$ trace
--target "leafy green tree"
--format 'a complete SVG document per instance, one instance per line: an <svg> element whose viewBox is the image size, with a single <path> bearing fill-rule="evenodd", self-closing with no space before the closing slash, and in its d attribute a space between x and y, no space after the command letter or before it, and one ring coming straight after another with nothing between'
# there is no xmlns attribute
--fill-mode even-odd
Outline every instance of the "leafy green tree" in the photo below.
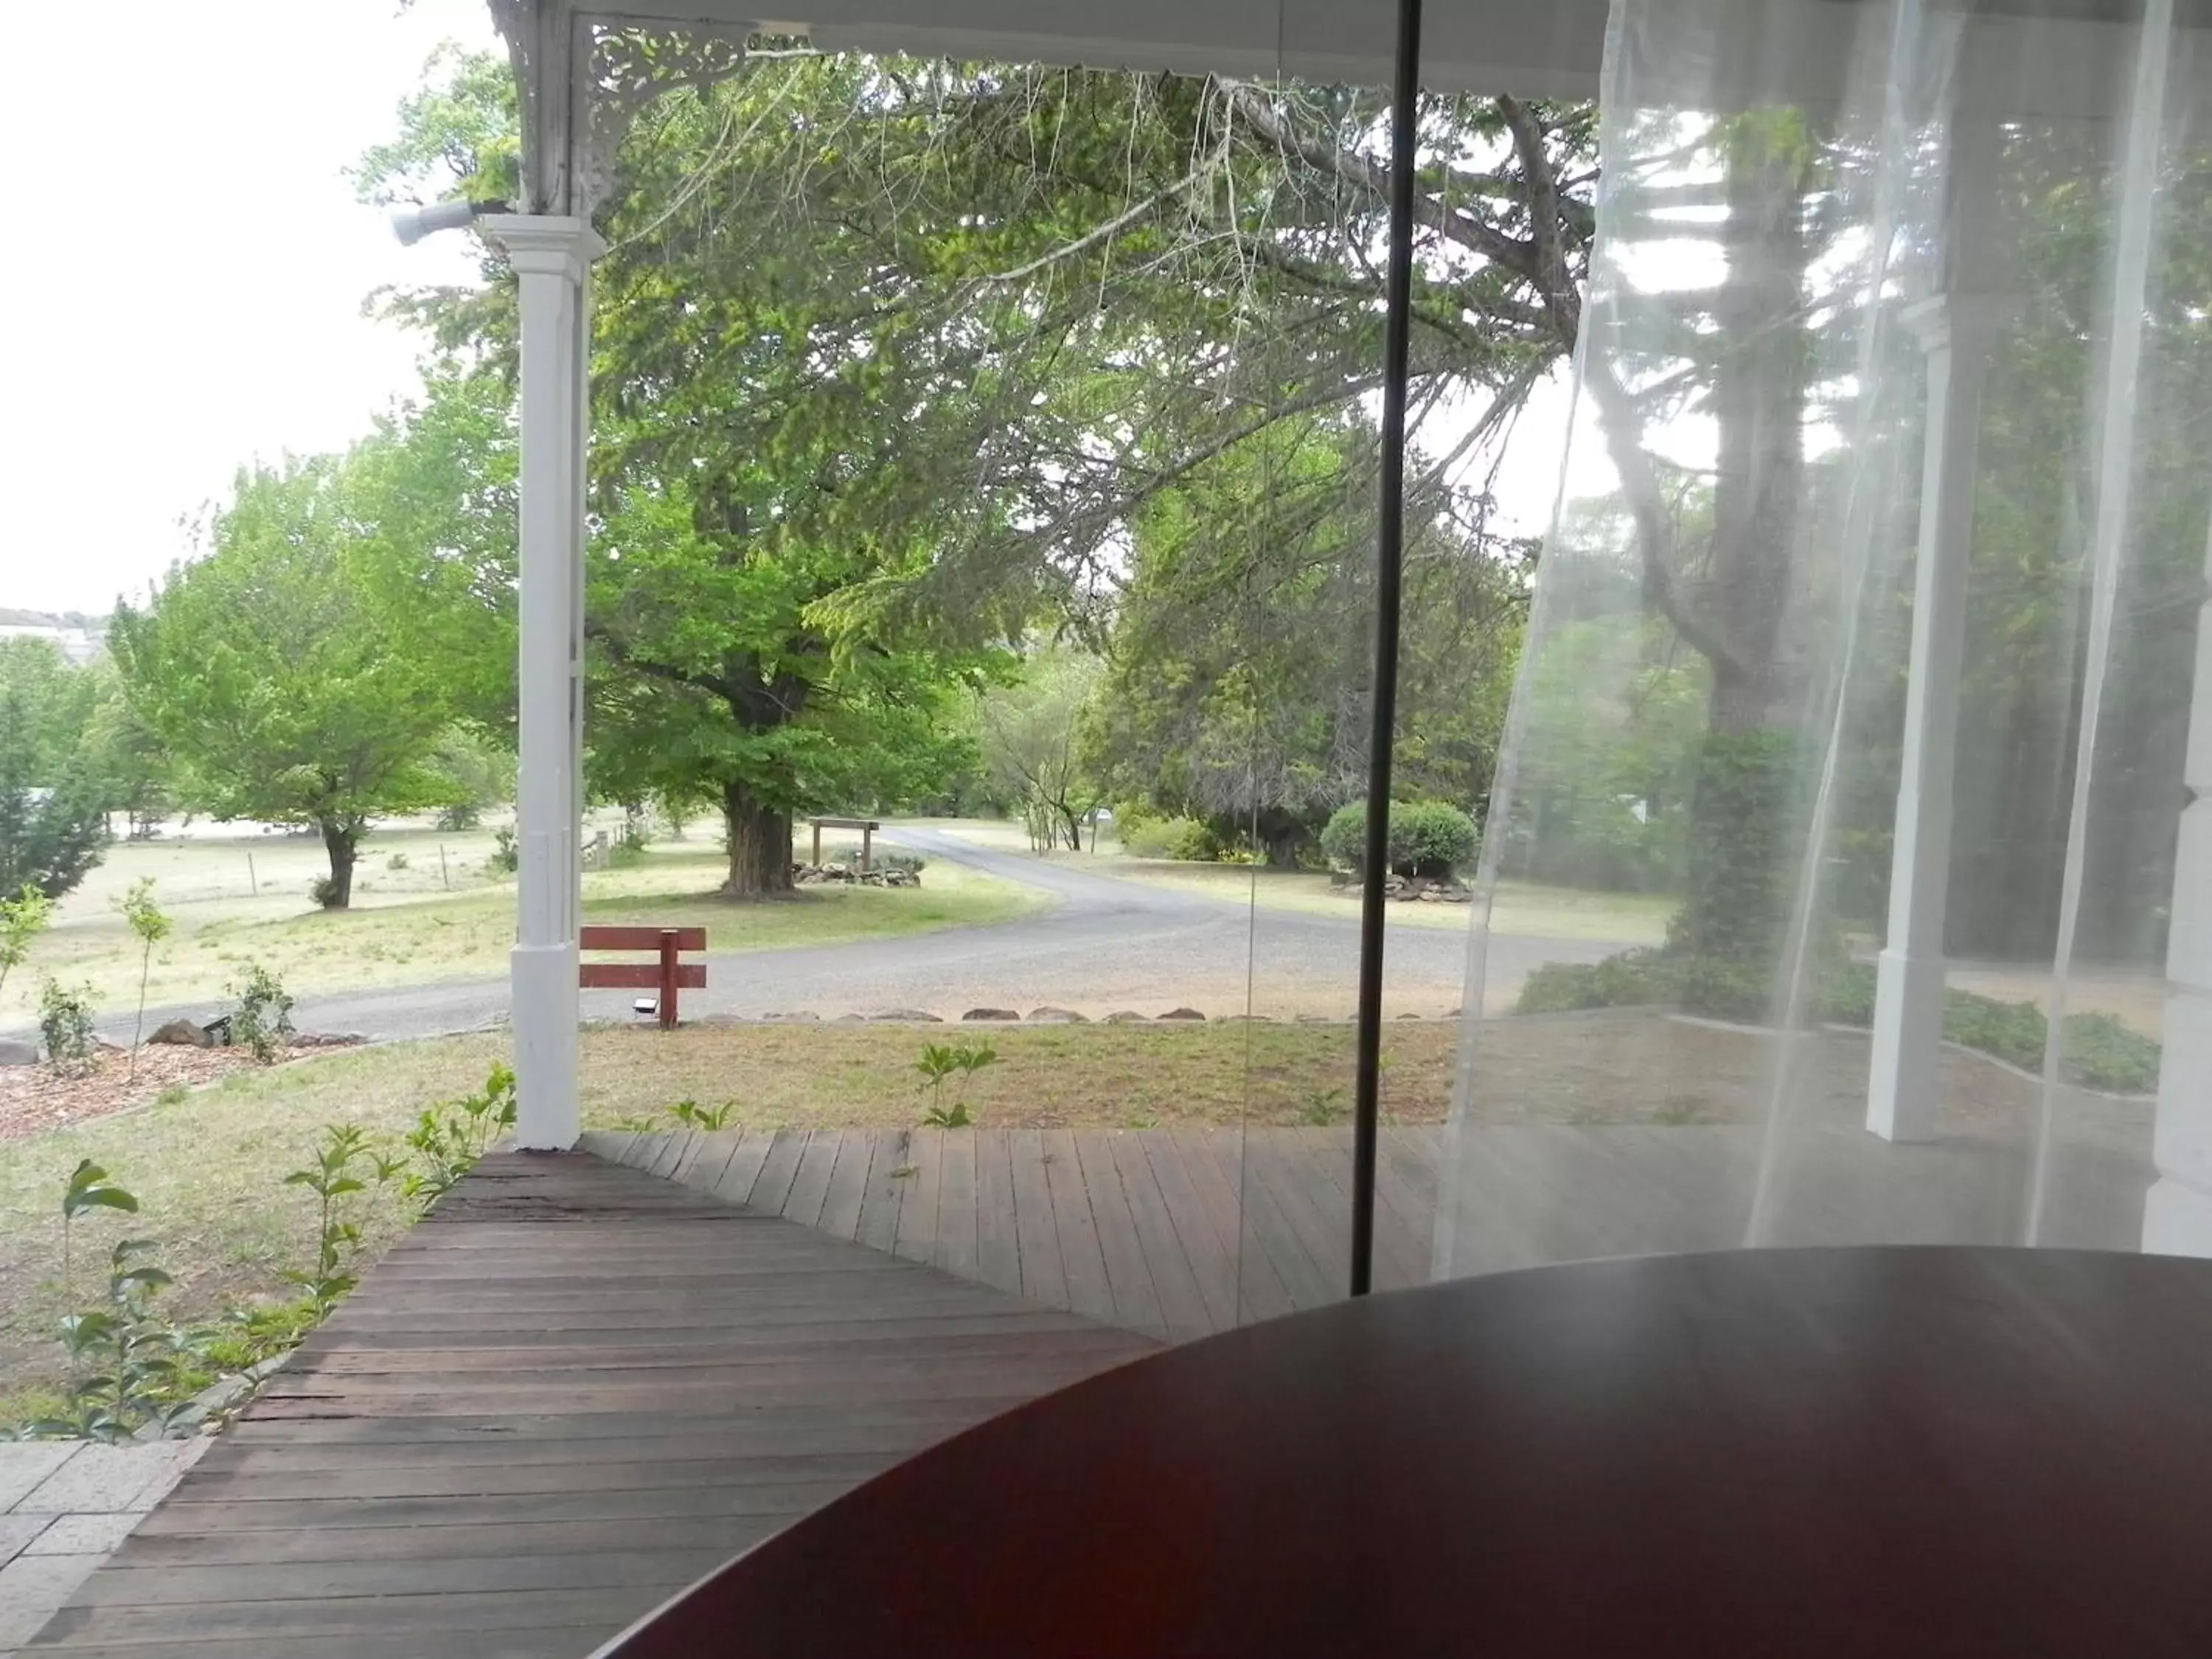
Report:
<svg viewBox="0 0 2212 1659"><path fill-rule="evenodd" d="M1374 589L1372 493L1346 483L1372 443L1372 431L1355 420L1314 418L1241 445L1156 497L1141 514L1107 653L1109 670L1086 725L1086 757L1121 799L1206 821L1222 841L1247 838L1274 864L1291 865L1306 854L1333 810L1366 791ZM1404 793L1448 798L1471 812L1486 793L1500 738L1525 607L1527 574L1520 549L1487 541L1461 520L1453 493L1431 487L1411 503L1405 573L1396 780Z"/></svg>
<svg viewBox="0 0 2212 1659"><path fill-rule="evenodd" d="M0 892L15 892L27 884L54 899L71 890L99 861L107 836L100 772L88 740L95 690L92 672L70 665L51 641L33 635L0 639Z"/></svg>
<svg viewBox="0 0 2212 1659"><path fill-rule="evenodd" d="M27 960L31 946L50 924L53 902L36 885L26 883L12 897L0 898L0 989L3 989L8 974Z"/></svg>
<svg viewBox="0 0 2212 1659"><path fill-rule="evenodd" d="M587 565L587 633L592 665L590 772L594 786L615 799L709 796L724 816L729 894L747 896L789 888L793 815L866 807L925 794L972 756L953 711L994 655L902 636L880 623L857 633L824 623L823 609L882 569L880 549L842 547L785 533L772 510L697 500L678 477L654 490L628 490L594 544Z"/></svg>
<svg viewBox="0 0 2212 1659"><path fill-rule="evenodd" d="M1096 637L1123 625L1121 554L1135 528L1184 489L1208 490L1224 524L1258 517L1266 470L1246 448L1297 451L1313 426L1351 434L1379 380L1381 274L1373 262L1389 198L1375 94L1168 77L811 54L756 60L726 84L660 100L630 131L595 286L592 757L597 787L623 799L669 791L714 793L730 822L734 890L776 883L787 813L898 787L915 773L908 729L942 730L943 696L1044 621L1070 619ZM1419 412L1425 417L1473 392L1490 404L1467 438L1443 441L1423 493L1445 515L1451 466L1500 424L1574 339L1537 301L1543 283L1574 280L1588 247L1590 110L1472 99L1435 100L1424 120ZM502 193L512 175L514 108L504 76L459 61L402 111L400 137L365 158L357 183L369 199ZM458 374L506 384L514 343L511 302L496 280L484 293L390 295L392 311L431 325ZM1341 532L1373 505L1374 446L1346 438L1314 494L1339 533L1330 559L1342 580L1370 554ZM1486 784L1492 737L1437 722L1403 753L1468 800ZM1341 745L1312 779L1303 751L1285 763L1295 809L1259 827L1272 848L1292 849L1336 799L1349 768ZM1190 694L1257 721L1288 654L1255 665L1213 657ZM1236 572L1223 544L1220 574L1261 594L1325 586L1330 575ZM1192 771L1218 787L1251 745L1230 732ZM499 605L503 556L486 548L474 590ZM1510 656L1517 620L1485 635ZM1330 619L1334 658L1351 631Z"/></svg>
<svg viewBox="0 0 2212 1659"><path fill-rule="evenodd" d="M205 557L174 568L144 610L119 605L109 636L137 717L167 744L185 771L187 798L216 817L311 825L323 838L331 872L317 895L327 908L349 905L357 846L371 817L441 805L452 797L452 782L430 764L434 744L455 718L454 696L442 662L428 653L375 522L350 458L325 457L240 472L231 502L214 517Z"/></svg>
<svg viewBox="0 0 2212 1659"><path fill-rule="evenodd" d="M1000 797L1019 806L1036 849L1046 852L1063 842L1073 850L1081 850L1082 827L1102 801L1101 793L1083 763L1080 745L1084 712L1103 673L1103 663L1091 653L1065 646L1046 646L1030 653L1016 680L987 689L979 698L977 721L983 765Z"/></svg>
<svg viewBox="0 0 2212 1659"><path fill-rule="evenodd" d="M171 932L171 920L153 900L154 878L149 877L137 880L114 904L142 949L142 971L131 1054L131 1075L133 1079L143 1029L144 1005L152 950Z"/></svg>

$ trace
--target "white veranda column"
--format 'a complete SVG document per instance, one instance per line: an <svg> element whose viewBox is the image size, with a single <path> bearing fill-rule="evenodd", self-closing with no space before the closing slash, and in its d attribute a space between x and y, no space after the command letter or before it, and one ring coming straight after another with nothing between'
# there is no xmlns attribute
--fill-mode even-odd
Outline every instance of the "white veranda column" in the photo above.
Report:
<svg viewBox="0 0 2212 1659"><path fill-rule="evenodd" d="M2147 1251L2212 1256L2212 599L2200 608L2181 818L2169 920L2167 987L2161 1030L2162 1052L2154 1142L2156 1177L2147 1196L2142 1245ZM2207 592L2212 594L2212 546L2207 546Z"/></svg>
<svg viewBox="0 0 2212 1659"><path fill-rule="evenodd" d="M1979 295L1943 295L1916 304L1907 315L1926 353L1926 425L1908 681L1885 947L1879 955L1867 1127L1890 1140L1933 1139L1946 971L1944 939L1951 848L1956 741L1983 380L1994 334L2006 319L2001 303Z"/></svg>
<svg viewBox="0 0 2212 1659"><path fill-rule="evenodd" d="M518 1089L517 1142L525 1148L566 1149L579 1138L577 956L581 787L581 565L588 374L588 270L605 245L582 217L516 215L482 220L484 234L505 250L519 279L520 328L518 879L517 937L511 957L511 1015Z"/></svg>

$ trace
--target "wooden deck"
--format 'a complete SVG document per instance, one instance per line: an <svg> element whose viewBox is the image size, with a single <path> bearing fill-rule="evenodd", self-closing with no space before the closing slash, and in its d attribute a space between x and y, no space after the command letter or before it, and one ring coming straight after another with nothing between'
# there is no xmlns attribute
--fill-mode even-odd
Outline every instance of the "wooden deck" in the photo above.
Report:
<svg viewBox="0 0 2212 1659"><path fill-rule="evenodd" d="M492 1157L388 1255L125 1546L26 1650L127 1659L580 1659L608 1636L732 1554L911 1453L1028 1399L1152 1350L1146 1340L878 1251L755 1213L590 1156ZM823 1171L823 1192L860 1212L872 1191Z"/></svg>
<svg viewBox="0 0 2212 1659"><path fill-rule="evenodd" d="M589 1150L761 1213L774 1215L1032 1300L1168 1341L1188 1340L1261 1318L1340 1300L1347 1292L1352 1165L1348 1130L1176 1128L1128 1131L927 1129L587 1134ZM1376 1285L1384 1290L1427 1283L1441 1127L1386 1128L1381 1139Z"/></svg>

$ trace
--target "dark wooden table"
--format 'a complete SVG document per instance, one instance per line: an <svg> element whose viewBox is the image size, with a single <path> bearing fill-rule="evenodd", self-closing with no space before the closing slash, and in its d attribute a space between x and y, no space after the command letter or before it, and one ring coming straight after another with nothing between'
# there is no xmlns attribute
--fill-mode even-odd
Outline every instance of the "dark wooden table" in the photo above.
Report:
<svg viewBox="0 0 2212 1659"><path fill-rule="evenodd" d="M1022 1407L900 1466L738 1559L614 1648L623 1659L727 1655L1742 1655L1899 1659L1915 1655L2212 1655L2212 1262L2110 1255L1948 1248L1741 1252L1567 1266L1407 1291L1272 1322L1164 1352Z"/></svg>

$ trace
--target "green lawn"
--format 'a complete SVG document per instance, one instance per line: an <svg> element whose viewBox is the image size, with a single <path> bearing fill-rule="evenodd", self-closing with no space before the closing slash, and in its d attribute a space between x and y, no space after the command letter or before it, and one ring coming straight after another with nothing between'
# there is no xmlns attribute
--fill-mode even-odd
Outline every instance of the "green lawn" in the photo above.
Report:
<svg viewBox="0 0 2212 1659"><path fill-rule="evenodd" d="M220 1001L226 984L247 961L272 968L293 993L424 983L503 973L514 934L514 884L483 872L492 838L416 830L374 834L358 872L354 909L325 913L306 900L305 881L326 868L319 844L287 837L117 845L88 882L62 905L57 925L35 945L28 968L11 975L0 1006L0 1024L28 1021L41 974L93 984L96 1006L109 1012L133 1005L137 994L139 957L110 901L142 874L155 878L155 897L175 919L175 932L155 952L147 993L149 1004ZM717 951L812 945L1009 920L1044 902L1040 894L946 863L930 866L919 889L813 888L767 902L732 902L714 893L723 871L717 846L707 839L655 843L636 866L585 875L586 920L704 925ZM248 890L248 854L262 893Z"/></svg>
<svg viewBox="0 0 2212 1659"><path fill-rule="evenodd" d="M159 1241L159 1261L179 1278L163 1304L173 1320L204 1320L246 1298L295 1295L281 1274L313 1261L313 1200L282 1177L304 1162L323 1124L351 1121L388 1140L402 1133L424 1104L471 1091L507 1047L502 1035L478 1034L327 1054L271 1069L240 1072L184 1097L0 1147L0 1423L27 1413L36 1391L58 1375L52 1329L62 1311L58 1199L70 1170L88 1156L140 1198L141 1212L127 1218L98 1212L81 1225L76 1259L94 1263L124 1234ZM1000 1057L964 1095L983 1125L1139 1127L1176 1121L1342 1122L1350 1097L1352 1035L1347 1025L1087 1025L1019 1028L765 1025L690 1028L671 1035L629 1026L587 1029L582 1048L587 1122L604 1127L665 1111L678 1098L738 1102L731 1127L902 1126L919 1122L923 1108L913 1063L927 1041L989 1041ZM1393 1115L1432 1119L1442 1115L1449 1091L1456 1022L1409 1022L1388 1030L1389 1106ZM358 1200L369 1245L381 1249L404 1224L396 1196Z"/></svg>

